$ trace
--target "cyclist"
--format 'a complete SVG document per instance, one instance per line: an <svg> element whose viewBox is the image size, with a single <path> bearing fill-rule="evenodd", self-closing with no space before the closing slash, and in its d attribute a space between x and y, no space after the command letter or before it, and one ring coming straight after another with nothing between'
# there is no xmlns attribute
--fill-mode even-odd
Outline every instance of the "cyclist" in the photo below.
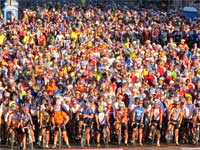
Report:
<svg viewBox="0 0 200 150"><path fill-rule="evenodd" d="M182 127L183 131L189 130L188 131L188 133L184 132L183 133L183 143L189 141L187 140L192 140L194 142L195 137L193 125L193 119L195 112L195 106L192 102L192 98L189 94L187 97L186 95L186 102L184 106L183 107L183 120ZM186 137L191 136L191 139L189 139Z"/></svg>
<svg viewBox="0 0 200 150"><path fill-rule="evenodd" d="M112 104L112 100L110 98L107 103L106 112L107 112L107 116L108 130L107 129L108 133L107 134L108 138L108 142L110 142L111 130L113 128L114 122L114 117Z"/></svg>
<svg viewBox="0 0 200 150"><path fill-rule="evenodd" d="M43 102L43 103L40 108L39 113L39 120L40 130L40 134L38 138L39 144L40 146L41 144L42 136L44 137L42 138L46 137L46 143L45 147L48 148L49 146L48 147L50 135L50 127L51 129L50 124L51 123L50 120L51 119L50 114L51 114L49 105L48 104L44 99ZM45 133L45 136L44 135Z"/></svg>
<svg viewBox="0 0 200 150"><path fill-rule="evenodd" d="M116 112L116 114L115 119L116 117L115 127L116 133L119 134L118 131L120 131L119 129L121 128L121 134L123 130L124 132L124 138L125 146L129 145L128 144L128 115L127 110L129 110L125 107L124 103L119 103L119 108ZM121 142L117 143L120 144L121 144Z"/></svg>
<svg viewBox="0 0 200 150"><path fill-rule="evenodd" d="M95 116L97 127L97 133L98 131L97 136L97 146L100 147L100 140L101 134L104 128L106 128L106 132L108 132L109 128L108 129L107 117L108 113L107 115L106 110L103 109L103 106L99 106L98 108L98 112L96 112Z"/></svg>
<svg viewBox="0 0 200 150"><path fill-rule="evenodd" d="M179 140L178 142L179 136L179 131L183 116L183 114L182 110L180 106L181 102L180 103L179 99L176 98L174 103L175 105L170 111L168 115L168 122L169 120L168 125L167 132L166 134L168 138L169 135L172 127L174 127L175 131L175 142L178 147L179 143Z"/></svg>
<svg viewBox="0 0 200 150"><path fill-rule="evenodd" d="M0 140L6 140L7 134L5 131L6 131L6 120L5 120L9 110L10 94L7 92L5 92L3 97L3 101L0 106L0 130L1 128L0 133Z"/></svg>
<svg viewBox="0 0 200 150"><path fill-rule="evenodd" d="M86 126L86 139L88 147L90 146L90 134L92 119L94 118L94 114L91 107L91 104L88 102L82 112L82 120L80 124L81 126L83 126L81 125Z"/></svg>
<svg viewBox="0 0 200 150"><path fill-rule="evenodd" d="M21 121L21 114L17 111L19 111L17 107L16 106L12 106L11 111L12 111L8 118L8 120L7 124L8 130L7 129L8 133L8 135L10 138L12 134L15 134L19 140L20 143L21 141L21 123L20 125ZM21 142L20 145L22 144Z"/></svg>
<svg viewBox="0 0 200 150"><path fill-rule="evenodd" d="M154 104L155 105L151 108L150 113L150 132L149 136L151 140L152 136L152 133L155 128L157 129L157 146L160 146L160 139L161 135L160 131L162 127L163 113L162 109L161 108L160 103L161 103L159 99L155 99Z"/></svg>
<svg viewBox="0 0 200 150"><path fill-rule="evenodd" d="M143 125L144 120L144 116L145 110L143 106L143 102L144 101L140 100L138 106L135 107L133 111L133 117L132 121L133 120L132 124L133 130L132 135L133 145L135 145L135 141L137 132L138 132L139 138L139 144L140 146L144 145L142 143L143 133L144 123ZM137 97L136 99L138 99Z"/></svg>
<svg viewBox="0 0 200 150"><path fill-rule="evenodd" d="M68 115L63 111L62 111L61 107L62 99L61 101L62 97L60 95L56 95L55 99L56 103L53 107L52 119L52 123L54 131L54 144L52 148L56 148L56 146L58 139L58 132L60 127L61 129L65 143L66 143L67 147L70 147L69 142L69 141L66 129L66 125L69 121L70 119Z"/></svg>
<svg viewBox="0 0 200 150"><path fill-rule="evenodd" d="M33 140L31 141L33 142L35 141L34 137L34 133L33 131L35 128L33 123L32 118L29 112L29 108L28 106L24 106L23 108L23 112L21 117L22 133L22 145L23 149L26 149L27 140L25 139L27 139L27 135L30 134L30 136L31 136ZM29 129L30 133L28 131Z"/></svg>

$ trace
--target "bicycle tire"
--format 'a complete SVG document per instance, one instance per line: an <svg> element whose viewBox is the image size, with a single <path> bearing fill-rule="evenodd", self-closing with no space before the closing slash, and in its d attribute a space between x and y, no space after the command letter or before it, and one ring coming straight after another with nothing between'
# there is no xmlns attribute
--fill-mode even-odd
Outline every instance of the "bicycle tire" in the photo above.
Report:
<svg viewBox="0 0 200 150"><path fill-rule="evenodd" d="M105 126L103 130L103 137L105 146L106 144L107 146L108 142L107 134Z"/></svg>
<svg viewBox="0 0 200 150"><path fill-rule="evenodd" d="M46 132L43 136L42 134L42 140L43 138L42 142L42 146L44 150L46 147Z"/></svg>
<svg viewBox="0 0 200 150"><path fill-rule="evenodd" d="M152 143L151 144L153 145L155 140L156 130L156 128L154 128L152 135Z"/></svg>
<svg viewBox="0 0 200 150"><path fill-rule="evenodd" d="M118 131L118 145L121 145L121 127Z"/></svg>
<svg viewBox="0 0 200 150"><path fill-rule="evenodd" d="M11 150L15 149L14 148L14 143L15 137L14 132L12 132L11 137Z"/></svg>
<svg viewBox="0 0 200 150"><path fill-rule="evenodd" d="M59 128L59 148L62 148L62 137L61 128Z"/></svg>
<svg viewBox="0 0 200 150"><path fill-rule="evenodd" d="M30 131L30 129L28 129L28 137L30 148L32 150L34 150L33 141Z"/></svg>

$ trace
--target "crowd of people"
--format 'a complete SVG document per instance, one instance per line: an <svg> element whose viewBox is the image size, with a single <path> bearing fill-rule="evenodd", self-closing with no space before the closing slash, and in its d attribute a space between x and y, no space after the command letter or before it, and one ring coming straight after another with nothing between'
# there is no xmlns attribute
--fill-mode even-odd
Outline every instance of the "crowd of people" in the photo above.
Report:
<svg viewBox="0 0 200 150"><path fill-rule="evenodd" d="M106 129L108 143L116 141L115 137L122 131L122 136L118 143L127 145L131 143L135 145L138 138L139 146L151 139L154 128L158 129L156 144L160 147L160 141L169 134L174 125L176 145L188 142L188 136L185 131L191 130L191 144L197 143L195 136L197 124L200 123L200 18L187 19L178 12L164 12L152 9L134 8L124 5L120 5L111 2L102 4L94 3L83 5L72 3L66 3L56 8L54 3L49 3L44 7L37 6L31 9L24 9L20 19L9 22L0 22L0 107L0 121L1 143L9 140L10 133L14 131L19 138L19 144L22 149L26 149L26 127L30 128L33 141L40 145L44 134L46 138L46 148L51 143L56 149L59 129L61 127L65 144L70 148L70 143L81 139L83 127L86 126L86 141L88 147L93 139L99 147L101 143L102 129ZM94 134L98 136L91 136L92 128L96 129Z"/></svg>

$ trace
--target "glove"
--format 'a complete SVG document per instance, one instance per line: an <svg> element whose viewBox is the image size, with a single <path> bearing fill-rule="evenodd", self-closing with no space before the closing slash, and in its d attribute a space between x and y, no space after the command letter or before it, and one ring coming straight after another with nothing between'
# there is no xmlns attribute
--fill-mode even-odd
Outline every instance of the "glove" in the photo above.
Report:
<svg viewBox="0 0 200 150"><path fill-rule="evenodd" d="M162 125L161 124L159 125L160 129L162 129Z"/></svg>

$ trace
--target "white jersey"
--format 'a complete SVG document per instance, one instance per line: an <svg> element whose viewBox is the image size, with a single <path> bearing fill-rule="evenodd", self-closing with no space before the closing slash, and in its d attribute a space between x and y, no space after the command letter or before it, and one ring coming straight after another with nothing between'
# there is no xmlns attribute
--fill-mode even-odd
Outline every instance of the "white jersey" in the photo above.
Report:
<svg viewBox="0 0 200 150"><path fill-rule="evenodd" d="M185 114L185 119L192 119L194 114L195 109L195 105L193 104L185 104L183 108L183 110Z"/></svg>
<svg viewBox="0 0 200 150"><path fill-rule="evenodd" d="M96 117L98 118L99 122L100 125L104 125L106 122L106 112L104 111L100 113L96 113Z"/></svg>

